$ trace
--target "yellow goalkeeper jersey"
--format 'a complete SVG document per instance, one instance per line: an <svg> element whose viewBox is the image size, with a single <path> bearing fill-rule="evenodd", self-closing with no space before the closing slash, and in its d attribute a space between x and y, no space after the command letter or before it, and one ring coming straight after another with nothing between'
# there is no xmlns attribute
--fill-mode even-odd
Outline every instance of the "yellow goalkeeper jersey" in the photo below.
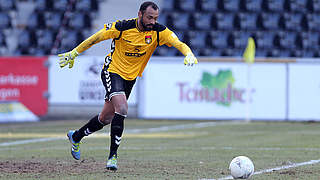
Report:
<svg viewBox="0 0 320 180"><path fill-rule="evenodd" d="M176 35L173 32L163 25L156 23L151 31L139 31L137 24L137 18L131 19L105 24L103 29L102 29L84 41L78 46L76 48L77 52L80 53L84 51L93 45L101 41L109 39L113 39L111 46L111 52L107 56L104 66L107 66L108 71L119 74L123 78L127 80L132 80L139 76L141 77L146 65L157 46L165 45L169 46L173 46L179 50L183 54L192 53L189 47L178 39Z"/></svg>

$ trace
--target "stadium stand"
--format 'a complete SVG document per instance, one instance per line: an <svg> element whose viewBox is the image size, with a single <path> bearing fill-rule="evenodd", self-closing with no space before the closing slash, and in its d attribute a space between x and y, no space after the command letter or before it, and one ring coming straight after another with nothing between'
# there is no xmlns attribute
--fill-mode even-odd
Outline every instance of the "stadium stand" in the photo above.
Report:
<svg viewBox="0 0 320 180"><path fill-rule="evenodd" d="M183 22L189 26L190 31L200 37L183 38L191 48L196 49L199 55L210 56L241 56L245 47L247 37L253 36L257 44L257 56L268 57L319 57L319 50L320 41L318 33L320 30L320 0L188 0L172 0L165 3L167 8L162 9L162 15L172 14L173 12L185 16ZM175 26L183 21L179 18L166 18L164 24L166 24L175 31L180 31L186 27L180 29ZM189 22L194 20L195 22ZM179 17L179 15L174 16Z"/></svg>
<svg viewBox="0 0 320 180"><path fill-rule="evenodd" d="M166 0L160 5L161 13L158 21L171 29L200 56L241 56L245 46L247 37L253 36L257 44L257 56L278 57L319 57L320 47L320 39L319 35L320 27L320 0ZM0 55L41 55L53 53L53 47L57 48L56 53L69 50L92 33L93 26L92 22L99 12L99 3L106 0L0 0ZM156 50L155 55L166 56L182 56L177 50L162 46ZM17 13L26 18L24 22L17 22ZM18 8L21 3L29 3L30 7ZM12 42L13 36L18 37ZM68 32L70 36L64 36Z"/></svg>

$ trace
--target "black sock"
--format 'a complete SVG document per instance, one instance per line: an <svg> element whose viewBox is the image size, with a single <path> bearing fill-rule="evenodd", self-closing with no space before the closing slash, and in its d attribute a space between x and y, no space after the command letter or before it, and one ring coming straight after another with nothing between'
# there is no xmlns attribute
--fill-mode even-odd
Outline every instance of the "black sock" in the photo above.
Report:
<svg viewBox="0 0 320 180"><path fill-rule="evenodd" d="M124 122L125 116L115 113L115 115L112 120L111 125L111 134L110 132L111 140L110 151L109 158L110 158L114 155L118 156L117 155L117 151L121 141L121 137L124 129Z"/></svg>
<svg viewBox="0 0 320 180"><path fill-rule="evenodd" d="M99 130L103 128L104 126L98 119L99 116L98 115L94 117L90 120L90 121L78 130L72 135L73 140L76 142L80 142L81 139L85 136L87 136L93 133L94 132Z"/></svg>

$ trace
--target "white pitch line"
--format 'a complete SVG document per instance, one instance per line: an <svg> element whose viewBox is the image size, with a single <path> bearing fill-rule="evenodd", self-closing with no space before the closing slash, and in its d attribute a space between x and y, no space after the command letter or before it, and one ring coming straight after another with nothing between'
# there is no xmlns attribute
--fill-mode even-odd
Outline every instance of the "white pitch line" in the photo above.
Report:
<svg viewBox="0 0 320 180"><path fill-rule="evenodd" d="M148 133L157 132L161 132L165 131L178 130L196 128L201 128L215 126L219 124L221 125L224 124L224 125L229 124L235 124L235 123L239 124L239 122L218 123L216 122L201 122L203 123L188 124L180 125L164 126L155 128L137 129L129 129L125 131L125 133L130 134L145 133L150 132ZM21 140L17 141L0 143L0 147L25 144L41 142L53 141L55 140L66 139L64 138L58 137L55 137L51 138L39 138L35 139Z"/></svg>
<svg viewBox="0 0 320 180"><path fill-rule="evenodd" d="M261 170L254 173L254 175L257 175L271 172L278 171L286 169L294 168L302 166L316 164L320 163L320 159L316 160L312 160L304 162L299 163L295 163L288 165L281 166L273 168ZM222 178L216 179L219 180L229 180L234 178L231 176L227 176ZM200 179L203 180L217 180L215 179Z"/></svg>
<svg viewBox="0 0 320 180"><path fill-rule="evenodd" d="M44 142L52 141L56 140L65 139L65 138L58 137L60 138L39 138L35 139L21 140L17 141L9 142L0 143L0 146L9 146L16 145L27 144L31 143Z"/></svg>
<svg viewBox="0 0 320 180"><path fill-rule="evenodd" d="M145 147L121 146L120 148L124 150L150 150L154 151L161 150L161 151L166 150L188 150L192 151L197 150L199 151L204 150L204 151L209 150L245 150L244 148L230 147L209 147L211 148L203 147L198 148L184 147L171 147L173 146L167 147L162 146L160 147ZM320 148L272 148L268 148L268 151L280 151L278 150L284 151L282 150L291 151L320 151ZM85 149L92 150L102 150L106 149L106 146L96 146L94 147L88 147ZM59 150L63 150L66 148L64 147L47 147L45 148L40 148L43 149ZM6 148L0 148L0 151L11 150L21 150L21 148L18 148L8 147ZM258 151L265 151L265 149L257 148L249 148L247 149ZM55 140L60 140L58 139L50 139L50 141ZM47 138L43 138L45 142ZM65 138L60 138L63 139L67 139ZM37 140L39 139L34 139Z"/></svg>
<svg viewBox="0 0 320 180"><path fill-rule="evenodd" d="M246 150L263 151L282 151L286 150L293 151L320 151L320 148L304 148L300 147L294 148L276 147L232 147L228 146L224 147L216 147L212 146L214 147L200 147L201 150L222 150Z"/></svg>

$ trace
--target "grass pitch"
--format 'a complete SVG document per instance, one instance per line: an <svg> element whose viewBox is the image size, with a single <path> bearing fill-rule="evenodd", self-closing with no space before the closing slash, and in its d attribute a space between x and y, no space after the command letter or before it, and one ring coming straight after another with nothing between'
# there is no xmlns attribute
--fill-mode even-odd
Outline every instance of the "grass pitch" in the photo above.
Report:
<svg viewBox="0 0 320 180"><path fill-rule="evenodd" d="M235 156L244 155L250 157L254 163L256 172L272 168L320 159L319 128L320 123L294 122L254 122L248 123L234 122L192 121L138 120L128 119L125 123L125 129L122 143L119 149L119 157L118 161L119 171L111 172L105 169L105 165L109 146L109 126L95 134L83 139L81 146L81 161L74 160L70 154L70 145L66 137L67 130L79 128L88 120L76 121L49 121L33 123L0 124L0 179L102 179L207 179L228 179L229 173L228 167L229 163ZM252 179L258 180L263 179L281 179L285 180L292 179L320 179L320 162L311 165L307 165L265 173L253 175Z"/></svg>

